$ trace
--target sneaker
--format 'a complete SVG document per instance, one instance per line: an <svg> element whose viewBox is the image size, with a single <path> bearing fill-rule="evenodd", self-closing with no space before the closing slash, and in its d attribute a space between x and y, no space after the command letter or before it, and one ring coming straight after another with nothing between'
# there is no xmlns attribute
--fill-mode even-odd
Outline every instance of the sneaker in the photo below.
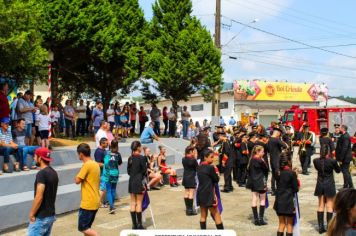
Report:
<svg viewBox="0 0 356 236"><path fill-rule="evenodd" d="M108 208L108 205L101 203L100 208Z"/></svg>
<svg viewBox="0 0 356 236"><path fill-rule="evenodd" d="M110 208L109 213L110 214L115 214L115 210L117 209L114 208Z"/></svg>

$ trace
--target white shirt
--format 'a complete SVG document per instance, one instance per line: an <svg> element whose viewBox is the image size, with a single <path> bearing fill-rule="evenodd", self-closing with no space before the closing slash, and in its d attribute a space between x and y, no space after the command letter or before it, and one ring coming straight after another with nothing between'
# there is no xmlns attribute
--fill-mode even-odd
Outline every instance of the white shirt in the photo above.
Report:
<svg viewBox="0 0 356 236"><path fill-rule="evenodd" d="M100 128L97 132L95 136L96 144L97 149L100 145L100 142L101 138L108 138L107 136L107 132L104 130Z"/></svg>
<svg viewBox="0 0 356 236"><path fill-rule="evenodd" d="M36 120L38 123L38 127L39 131L49 130L50 118L50 116L48 115L39 114L36 116Z"/></svg>
<svg viewBox="0 0 356 236"><path fill-rule="evenodd" d="M84 119L88 118L86 116L86 106L82 105L84 106L79 106L75 109L78 111L78 119Z"/></svg>
<svg viewBox="0 0 356 236"><path fill-rule="evenodd" d="M108 122L115 122L115 115L114 110L110 108L111 109L108 109L106 113L107 113L107 118Z"/></svg>
<svg viewBox="0 0 356 236"><path fill-rule="evenodd" d="M60 112L58 111L51 111L51 122L58 122L58 121L60 117Z"/></svg>
<svg viewBox="0 0 356 236"><path fill-rule="evenodd" d="M36 109L35 116L35 126L39 126L39 121L38 117L40 113L40 112L39 108L37 111Z"/></svg>

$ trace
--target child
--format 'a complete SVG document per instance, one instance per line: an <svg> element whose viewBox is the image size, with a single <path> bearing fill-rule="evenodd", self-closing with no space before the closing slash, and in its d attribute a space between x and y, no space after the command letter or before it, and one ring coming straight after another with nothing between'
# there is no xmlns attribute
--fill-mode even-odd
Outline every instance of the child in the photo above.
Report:
<svg viewBox="0 0 356 236"><path fill-rule="evenodd" d="M53 137L56 137L56 135L58 128L58 121L60 117L60 111L59 113L58 108L55 104L53 107L50 115L51 119L51 132Z"/></svg>
<svg viewBox="0 0 356 236"><path fill-rule="evenodd" d="M104 161L107 151L108 143L108 139L106 138L101 138L99 142L99 146L100 145L95 151L94 155L95 161L99 164L101 171L101 175L102 177L103 171ZM100 190L101 208L107 208L107 205L103 202L105 198L104 198L106 194L106 184L101 177L100 185Z"/></svg>
<svg viewBox="0 0 356 236"><path fill-rule="evenodd" d="M201 211L200 225L201 229L206 229L206 221L209 210L215 222L217 229L224 229L220 213L218 207L218 200L214 190L215 189L215 185L219 182L219 178L218 171L216 167L212 165L214 152L208 149L204 151L204 160L197 169L197 172L199 184L197 192L197 203L200 207Z"/></svg>
<svg viewBox="0 0 356 236"><path fill-rule="evenodd" d="M266 198L267 182L265 177L268 172L268 168L267 163L263 160L264 153L264 147L257 145L253 148L247 169L248 171L248 179L246 187L252 191L252 208L254 219L254 224L257 226L262 226L268 224L264 220L264 214ZM258 216L257 207L257 203L259 199L260 205L260 211Z"/></svg>
<svg viewBox="0 0 356 236"><path fill-rule="evenodd" d="M196 186L196 169L198 165L197 160L197 152L196 148L192 146L188 146L185 150L185 156L182 160L182 162L184 169L183 176L183 180L182 184L185 188L185 195L184 199L186 207L186 215L188 216L197 215L197 214L193 208L193 201L194 193Z"/></svg>
<svg viewBox="0 0 356 236"><path fill-rule="evenodd" d="M115 214L115 210L114 203L116 192L116 188L119 177L119 167L122 163L122 159L121 155L118 151L118 142L117 140L113 140L110 147L110 151L105 154L104 161L103 174L102 176L103 180L106 184L107 199L108 199L110 207L109 212L109 214Z"/></svg>
<svg viewBox="0 0 356 236"><path fill-rule="evenodd" d="M48 114L48 109L46 105L42 105L40 108L40 112L36 117L36 121L38 121L38 128L41 140L41 146L47 148L49 147L49 140L48 138L49 134L49 130L50 118Z"/></svg>

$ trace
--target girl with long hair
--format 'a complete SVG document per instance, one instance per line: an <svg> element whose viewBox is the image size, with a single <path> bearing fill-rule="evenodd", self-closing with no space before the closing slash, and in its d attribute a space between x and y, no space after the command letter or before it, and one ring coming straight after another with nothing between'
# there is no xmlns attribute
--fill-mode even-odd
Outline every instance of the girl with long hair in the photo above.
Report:
<svg viewBox="0 0 356 236"><path fill-rule="evenodd" d="M162 174L168 174L170 177L170 186L173 187L178 187L179 185L177 181L177 175L176 170L175 170L167 165L166 160L166 150L163 146L159 146L159 150L160 152L157 160L159 168Z"/></svg>
<svg viewBox="0 0 356 236"><path fill-rule="evenodd" d="M185 193L184 198L186 209L186 215L188 216L197 215L196 211L193 208L193 204L194 194L196 187L196 170L198 165L197 158L197 151L195 147L190 145L185 150L185 155L182 160L182 164L184 168L183 176L183 180L182 184L185 188Z"/></svg>

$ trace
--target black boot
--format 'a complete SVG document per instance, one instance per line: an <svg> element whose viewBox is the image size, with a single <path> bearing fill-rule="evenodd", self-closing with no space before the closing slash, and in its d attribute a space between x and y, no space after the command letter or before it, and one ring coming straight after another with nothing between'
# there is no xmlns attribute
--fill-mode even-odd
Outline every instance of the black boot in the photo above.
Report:
<svg viewBox="0 0 356 236"><path fill-rule="evenodd" d="M329 226L329 223L333 217L333 212L327 212L327 230Z"/></svg>
<svg viewBox="0 0 356 236"><path fill-rule="evenodd" d="M217 224L216 227L218 230L223 230L224 228L223 223L219 224Z"/></svg>
<svg viewBox="0 0 356 236"><path fill-rule="evenodd" d="M267 222L264 221L264 216L265 206L260 206L259 219L259 225L264 226L262 225L267 225Z"/></svg>
<svg viewBox="0 0 356 236"><path fill-rule="evenodd" d="M200 227L202 230L206 229L206 222L200 222Z"/></svg>
<svg viewBox="0 0 356 236"><path fill-rule="evenodd" d="M286 236L293 236L293 233L286 233Z"/></svg>
<svg viewBox="0 0 356 236"><path fill-rule="evenodd" d="M136 212L137 218L137 229L141 230L144 229L145 229L142 224L142 212Z"/></svg>
<svg viewBox="0 0 356 236"><path fill-rule="evenodd" d="M252 207L252 209L254 220L254 224L257 226L261 225L259 224L259 220L258 216L257 207Z"/></svg>
<svg viewBox="0 0 356 236"><path fill-rule="evenodd" d="M184 200L186 208L186 215L189 216L189 199L188 198L184 198Z"/></svg>
<svg viewBox="0 0 356 236"><path fill-rule="evenodd" d="M327 231L325 230L324 225L324 212L317 212L317 216L319 229L318 231L320 235L321 234Z"/></svg>
<svg viewBox="0 0 356 236"><path fill-rule="evenodd" d="M132 221L132 228L133 230L137 229L137 225L136 212L130 212Z"/></svg>
<svg viewBox="0 0 356 236"><path fill-rule="evenodd" d="M281 232L277 231L277 236L284 236L284 232Z"/></svg>
<svg viewBox="0 0 356 236"><path fill-rule="evenodd" d="M188 215L191 216L197 215L197 213L194 208L193 203L193 199L188 199Z"/></svg>

